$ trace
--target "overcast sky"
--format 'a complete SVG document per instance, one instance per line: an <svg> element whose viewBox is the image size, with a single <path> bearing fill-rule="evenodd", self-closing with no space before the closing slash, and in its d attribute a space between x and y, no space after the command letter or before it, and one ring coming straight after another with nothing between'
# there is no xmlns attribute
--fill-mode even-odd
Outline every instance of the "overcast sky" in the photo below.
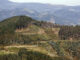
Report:
<svg viewBox="0 0 80 60"><path fill-rule="evenodd" d="M34 2L43 3L55 4L68 5L80 5L80 0L12 0L10 1L17 2L28 2L26 3L30 2Z"/></svg>

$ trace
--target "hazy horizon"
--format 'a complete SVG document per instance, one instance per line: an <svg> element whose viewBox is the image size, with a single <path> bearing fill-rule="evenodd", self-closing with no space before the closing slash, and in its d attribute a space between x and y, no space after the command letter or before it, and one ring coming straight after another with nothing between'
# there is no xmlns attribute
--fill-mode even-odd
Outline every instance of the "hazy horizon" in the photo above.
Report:
<svg viewBox="0 0 80 60"><path fill-rule="evenodd" d="M44 3L56 5L70 5L71 6L80 5L80 1L78 0L9 0L13 2L24 3Z"/></svg>

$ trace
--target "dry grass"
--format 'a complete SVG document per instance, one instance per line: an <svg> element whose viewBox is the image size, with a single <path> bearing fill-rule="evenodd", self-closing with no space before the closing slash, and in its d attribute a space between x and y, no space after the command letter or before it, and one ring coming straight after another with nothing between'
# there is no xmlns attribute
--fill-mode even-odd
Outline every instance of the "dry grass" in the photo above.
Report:
<svg viewBox="0 0 80 60"><path fill-rule="evenodd" d="M38 45L13 45L11 46L6 46L5 49L9 49L10 51L15 53L16 50L14 49L24 48L28 49L30 51L35 51L45 54L49 55L53 57L56 56L54 54L46 50L45 48L37 46Z"/></svg>

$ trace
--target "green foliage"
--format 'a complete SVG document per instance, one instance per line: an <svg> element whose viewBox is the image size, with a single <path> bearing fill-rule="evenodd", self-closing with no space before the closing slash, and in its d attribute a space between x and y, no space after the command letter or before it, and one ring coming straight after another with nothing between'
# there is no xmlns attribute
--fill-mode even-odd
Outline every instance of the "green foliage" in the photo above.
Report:
<svg viewBox="0 0 80 60"><path fill-rule="evenodd" d="M60 43L62 42L49 42L49 43L53 48L53 50L54 48L59 56L64 56L64 55L63 51L64 53L63 48L62 50Z"/></svg>
<svg viewBox="0 0 80 60"><path fill-rule="evenodd" d="M34 25L28 27L30 32L36 32L37 33L40 29L38 26Z"/></svg>
<svg viewBox="0 0 80 60"><path fill-rule="evenodd" d="M48 37L46 35L42 34L36 34L32 35L26 35L26 38L31 41L39 41L44 40L48 40Z"/></svg>
<svg viewBox="0 0 80 60"><path fill-rule="evenodd" d="M24 55L25 57L26 55L26 60L52 60L52 58L47 55L37 52L29 51L25 50L27 49L22 48L22 50L21 48L18 54L21 56L22 56L22 60Z"/></svg>
<svg viewBox="0 0 80 60"><path fill-rule="evenodd" d="M58 37L59 39L58 34L55 34L56 30L54 31L53 32L52 28L47 28L49 29L45 29L45 31L50 38L51 40L55 40L56 39L57 41ZM56 29L57 29L57 28L56 27ZM58 32L58 31L57 30L57 32Z"/></svg>
<svg viewBox="0 0 80 60"><path fill-rule="evenodd" d="M64 42L64 45L62 46L65 50L69 52L69 55L70 53L73 57L77 56L80 56L79 52L80 53L78 50L80 47L80 42Z"/></svg>
<svg viewBox="0 0 80 60"><path fill-rule="evenodd" d="M3 60L21 60L21 59L18 55L14 54L10 54L6 55L0 55L0 59Z"/></svg>
<svg viewBox="0 0 80 60"><path fill-rule="evenodd" d="M21 48L18 53L19 54L10 54L0 55L0 59L3 60L53 60L52 57L49 56L41 53L32 51L28 51L24 48Z"/></svg>
<svg viewBox="0 0 80 60"><path fill-rule="evenodd" d="M64 57L68 56L73 58L74 60L76 56L77 59L80 59L79 56L80 56L79 52L80 53L79 49L80 47L80 42L79 41L77 42L63 41L65 42L61 41L56 41L58 42L49 42L49 43L53 48L54 49L55 49L59 57ZM64 59L63 58L63 60L64 60Z"/></svg>
<svg viewBox="0 0 80 60"><path fill-rule="evenodd" d="M53 60L71 60L65 57L54 57Z"/></svg>

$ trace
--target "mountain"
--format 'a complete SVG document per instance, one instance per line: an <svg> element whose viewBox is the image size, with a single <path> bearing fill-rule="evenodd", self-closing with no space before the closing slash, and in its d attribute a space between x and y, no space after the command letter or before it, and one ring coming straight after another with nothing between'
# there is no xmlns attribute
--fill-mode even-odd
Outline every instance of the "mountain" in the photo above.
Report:
<svg viewBox="0 0 80 60"><path fill-rule="evenodd" d="M10 17L14 16L25 15L32 17L33 19L47 21L59 24L72 25L80 24L80 6L72 6L58 5L45 4L39 3L19 3L13 2L6 0L2 1L0 1L0 20L3 20Z"/></svg>

